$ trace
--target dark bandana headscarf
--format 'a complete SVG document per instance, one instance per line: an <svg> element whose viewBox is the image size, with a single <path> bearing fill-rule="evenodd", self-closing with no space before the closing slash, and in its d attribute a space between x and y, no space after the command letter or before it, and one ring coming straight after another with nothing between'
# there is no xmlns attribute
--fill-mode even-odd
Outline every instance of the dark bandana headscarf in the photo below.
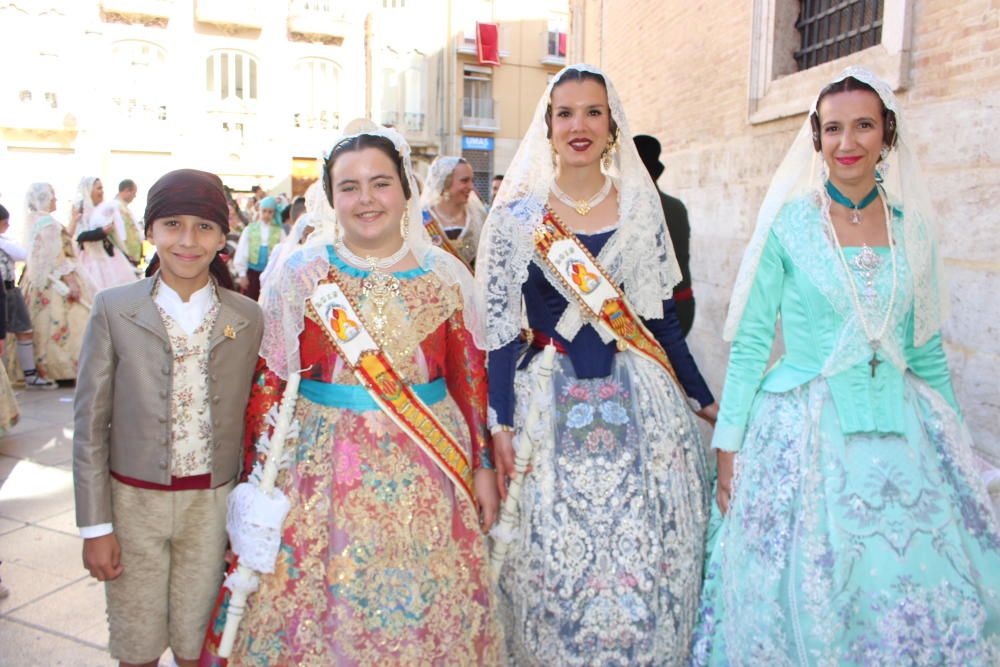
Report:
<svg viewBox="0 0 1000 667"><path fill-rule="evenodd" d="M194 215L219 224L225 233L229 232L229 211L222 181L216 174L193 169L179 169L166 174L156 181L148 192L144 218L147 231L154 220L174 215Z"/></svg>

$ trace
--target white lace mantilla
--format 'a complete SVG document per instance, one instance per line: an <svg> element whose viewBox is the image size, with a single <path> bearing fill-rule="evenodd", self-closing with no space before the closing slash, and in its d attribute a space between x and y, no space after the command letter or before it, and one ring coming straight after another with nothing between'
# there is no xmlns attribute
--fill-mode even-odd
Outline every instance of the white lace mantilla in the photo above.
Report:
<svg viewBox="0 0 1000 667"><path fill-rule="evenodd" d="M551 82L536 108L533 120L506 174L488 217L477 260L477 277L484 292L488 349L498 348L516 338L521 326L521 287L528 277L528 266L534 254L534 230L541 224L551 185L556 174L544 116L554 87ZM662 302L681 278L656 188L638 155L620 99L608 77L601 71L588 65L574 65L569 68L596 73L605 78L611 115L619 129L617 145L609 172L618 194L618 227L601 252L599 260L615 282L623 287L626 296L639 316L650 319L663 317ZM583 324L579 306L560 283L549 280L570 303L557 328L560 334L572 340ZM552 79L559 82L564 70Z"/></svg>

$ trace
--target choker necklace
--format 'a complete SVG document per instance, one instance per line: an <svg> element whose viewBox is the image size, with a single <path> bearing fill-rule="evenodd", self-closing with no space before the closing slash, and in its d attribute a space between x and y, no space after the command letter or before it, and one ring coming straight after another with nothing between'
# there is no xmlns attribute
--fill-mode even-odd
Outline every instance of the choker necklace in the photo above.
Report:
<svg viewBox="0 0 1000 667"><path fill-rule="evenodd" d="M372 271L388 269L403 259L409 251L409 247L404 242L399 250L387 257L382 258L378 258L371 256L362 257L354 253L341 241L334 245L337 254L349 264L356 268L368 270Z"/></svg>
<svg viewBox="0 0 1000 667"><path fill-rule="evenodd" d="M845 207L851 210L850 222L855 225L861 224L861 210L865 208L875 200L879 193L877 185L873 187L871 191L861 201L856 204L836 188L829 179L825 185L828 193L832 200Z"/></svg>
<svg viewBox="0 0 1000 667"><path fill-rule="evenodd" d="M553 178L551 186L551 191L559 201L574 209L579 215L584 216L588 215L592 209L600 204L608 195L611 189L612 181L610 177L605 176L605 182L601 189L594 195L588 199L574 200L561 190Z"/></svg>

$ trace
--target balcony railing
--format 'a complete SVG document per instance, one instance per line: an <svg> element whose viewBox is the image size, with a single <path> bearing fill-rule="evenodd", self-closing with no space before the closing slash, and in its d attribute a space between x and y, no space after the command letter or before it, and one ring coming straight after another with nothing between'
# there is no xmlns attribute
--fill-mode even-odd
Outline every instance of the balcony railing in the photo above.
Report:
<svg viewBox="0 0 1000 667"><path fill-rule="evenodd" d="M322 111L318 112L297 112L293 114L293 124L295 128L306 129L314 129L327 130L340 128L340 116L339 112L333 111Z"/></svg>
<svg viewBox="0 0 1000 667"><path fill-rule="evenodd" d="M425 113L407 112L404 115L404 130L411 132L422 132L424 129L426 117Z"/></svg>
<svg viewBox="0 0 1000 667"><path fill-rule="evenodd" d="M463 98L463 106L462 127L467 130L490 131L497 131L500 127L500 121L499 106L493 98L468 98Z"/></svg>
<svg viewBox="0 0 1000 667"><path fill-rule="evenodd" d="M153 124L167 120L167 106L163 104L150 103L131 98L113 97L112 104L119 117L132 123Z"/></svg>
<svg viewBox="0 0 1000 667"><path fill-rule="evenodd" d="M262 0L243 0L239 2L233 2L229 0L196 0L195 7L195 19L200 22L232 27L261 29L265 21L265 14L262 10Z"/></svg>
<svg viewBox="0 0 1000 667"><path fill-rule="evenodd" d="M102 11L127 16L137 16L159 18L170 18L175 0L101 0L100 4Z"/></svg>
<svg viewBox="0 0 1000 667"><path fill-rule="evenodd" d="M349 3L344 0L290 0L288 14L288 28L290 32L305 35L318 35L343 39L347 34L350 25L349 16Z"/></svg>

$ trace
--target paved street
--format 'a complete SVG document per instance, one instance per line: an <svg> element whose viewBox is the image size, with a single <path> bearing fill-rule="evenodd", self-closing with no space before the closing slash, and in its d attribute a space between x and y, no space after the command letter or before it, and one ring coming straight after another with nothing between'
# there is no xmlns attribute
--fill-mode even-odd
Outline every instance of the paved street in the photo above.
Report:
<svg viewBox="0 0 1000 667"><path fill-rule="evenodd" d="M0 440L0 561L0 576L11 591L9 598L0 601L0 665L7 667L31 667L57 665L86 667L115 665L105 650L108 638L103 587L88 576L81 563L81 542L75 526L71 467L72 453L72 388L46 392L18 391L17 398L21 412L21 422Z"/></svg>

